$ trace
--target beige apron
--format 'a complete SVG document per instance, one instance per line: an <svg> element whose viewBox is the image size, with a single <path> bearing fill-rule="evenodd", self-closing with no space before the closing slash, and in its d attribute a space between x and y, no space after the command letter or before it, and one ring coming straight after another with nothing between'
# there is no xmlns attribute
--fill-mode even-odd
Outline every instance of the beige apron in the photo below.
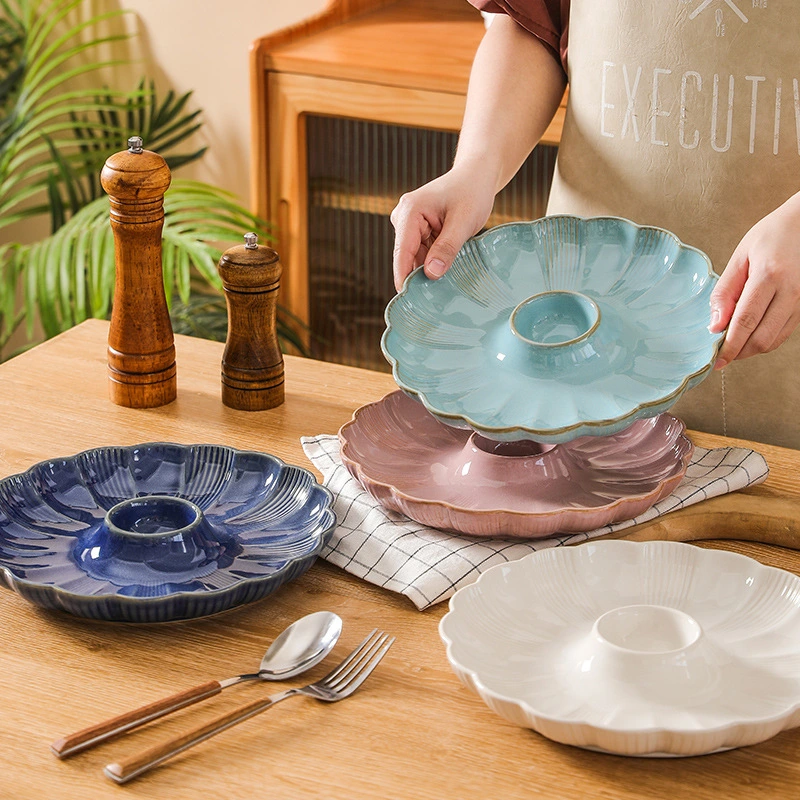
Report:
<svg viewBox="0 0 800 800"><path fill-rule="evenodd" d="M572 0L569 37L570 98L548 212L587 215L612 214L668 229L708 254L716 271L721 272L742 236L760 219L800 189L800 0ZM736 362L687 393L672 410L692 428L800 448L800 333L772 353Z"/></svg>

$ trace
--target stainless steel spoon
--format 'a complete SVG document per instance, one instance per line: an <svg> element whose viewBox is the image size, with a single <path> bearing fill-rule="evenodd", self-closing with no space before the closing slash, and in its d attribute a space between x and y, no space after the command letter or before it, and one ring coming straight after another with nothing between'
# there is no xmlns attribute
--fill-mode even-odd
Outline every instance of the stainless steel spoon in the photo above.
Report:
<svg viewBox="0 0 800 800"><path fill-rule="evenodd" d="M323 611L310 614L296 621L282 632L267 650L256 673L243 674L221 681L212 681L195 687L61 738L51 744L52 753L62 759L85 750L125 732L219 693L224 689L245 681L259 679L269 681L285 680L300 674L322 661L334 646L341 632L342 622L339 616L331 612Z"/></svg>

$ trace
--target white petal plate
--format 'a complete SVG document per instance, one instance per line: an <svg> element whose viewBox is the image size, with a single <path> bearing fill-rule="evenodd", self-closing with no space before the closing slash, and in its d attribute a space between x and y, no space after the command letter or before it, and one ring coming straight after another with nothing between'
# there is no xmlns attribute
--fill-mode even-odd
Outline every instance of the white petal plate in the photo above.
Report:
<svg viewBox="0 0 800 800"><path fill-rule="evenodd" d="M604 541L539 551L518 561L488 569L475 583L456 592L439 627L450 662L457 676L502 717L565 744L631 756L691 756L758 743L800 723L800 578L788 572L765 566L742 555L673 542Z"/></svg>

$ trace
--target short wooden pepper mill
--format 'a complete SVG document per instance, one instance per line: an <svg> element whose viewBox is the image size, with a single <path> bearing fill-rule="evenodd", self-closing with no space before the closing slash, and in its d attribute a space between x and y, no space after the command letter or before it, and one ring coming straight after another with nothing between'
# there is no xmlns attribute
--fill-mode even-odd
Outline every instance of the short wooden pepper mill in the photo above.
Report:
<svg viewBox="0 0 800 800"><path fill-rule="evenodd" d="M232 247L223 254L219 263L219 271L224 287L228 312L228 334L222 362L222 400L225 405L236 409L250 411L266 410L281 405L284 401L284 363L277 336L277 301L281 268L277 251L258 244L256 233L248 233L244 236L245 244Z"/></svg>
<svg viewBox="0 0 800 800"><path fill-rule="evenodd" d="M142 149L142 138L135 136L128 140L129 150L109 156L101 173L101 183L110 199L110 213L115 245L116 281L108 343L109 398L116 404L134 408L147 408L165 405L176 399L177 385L174 339L163 284L161 236L164 218L164 195L171 182L171 173L164 159L156 153Z"/></svg>

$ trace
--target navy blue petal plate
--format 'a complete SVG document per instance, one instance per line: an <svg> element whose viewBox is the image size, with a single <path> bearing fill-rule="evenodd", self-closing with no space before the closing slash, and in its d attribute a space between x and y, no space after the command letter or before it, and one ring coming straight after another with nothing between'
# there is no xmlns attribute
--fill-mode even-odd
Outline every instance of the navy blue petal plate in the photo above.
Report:
<svg viewBox="0 0 800 800"><path fill-rule="evenodd" d="M26 472L0 480L0 583L37 605L95 619L132 622L158 622L202 617L258 600L305 572L313 563L332 533L335 522L331 495L307 469L286 464L274 456L221 446L150 443L126 447L105 447L39 463Z"/></svg>

